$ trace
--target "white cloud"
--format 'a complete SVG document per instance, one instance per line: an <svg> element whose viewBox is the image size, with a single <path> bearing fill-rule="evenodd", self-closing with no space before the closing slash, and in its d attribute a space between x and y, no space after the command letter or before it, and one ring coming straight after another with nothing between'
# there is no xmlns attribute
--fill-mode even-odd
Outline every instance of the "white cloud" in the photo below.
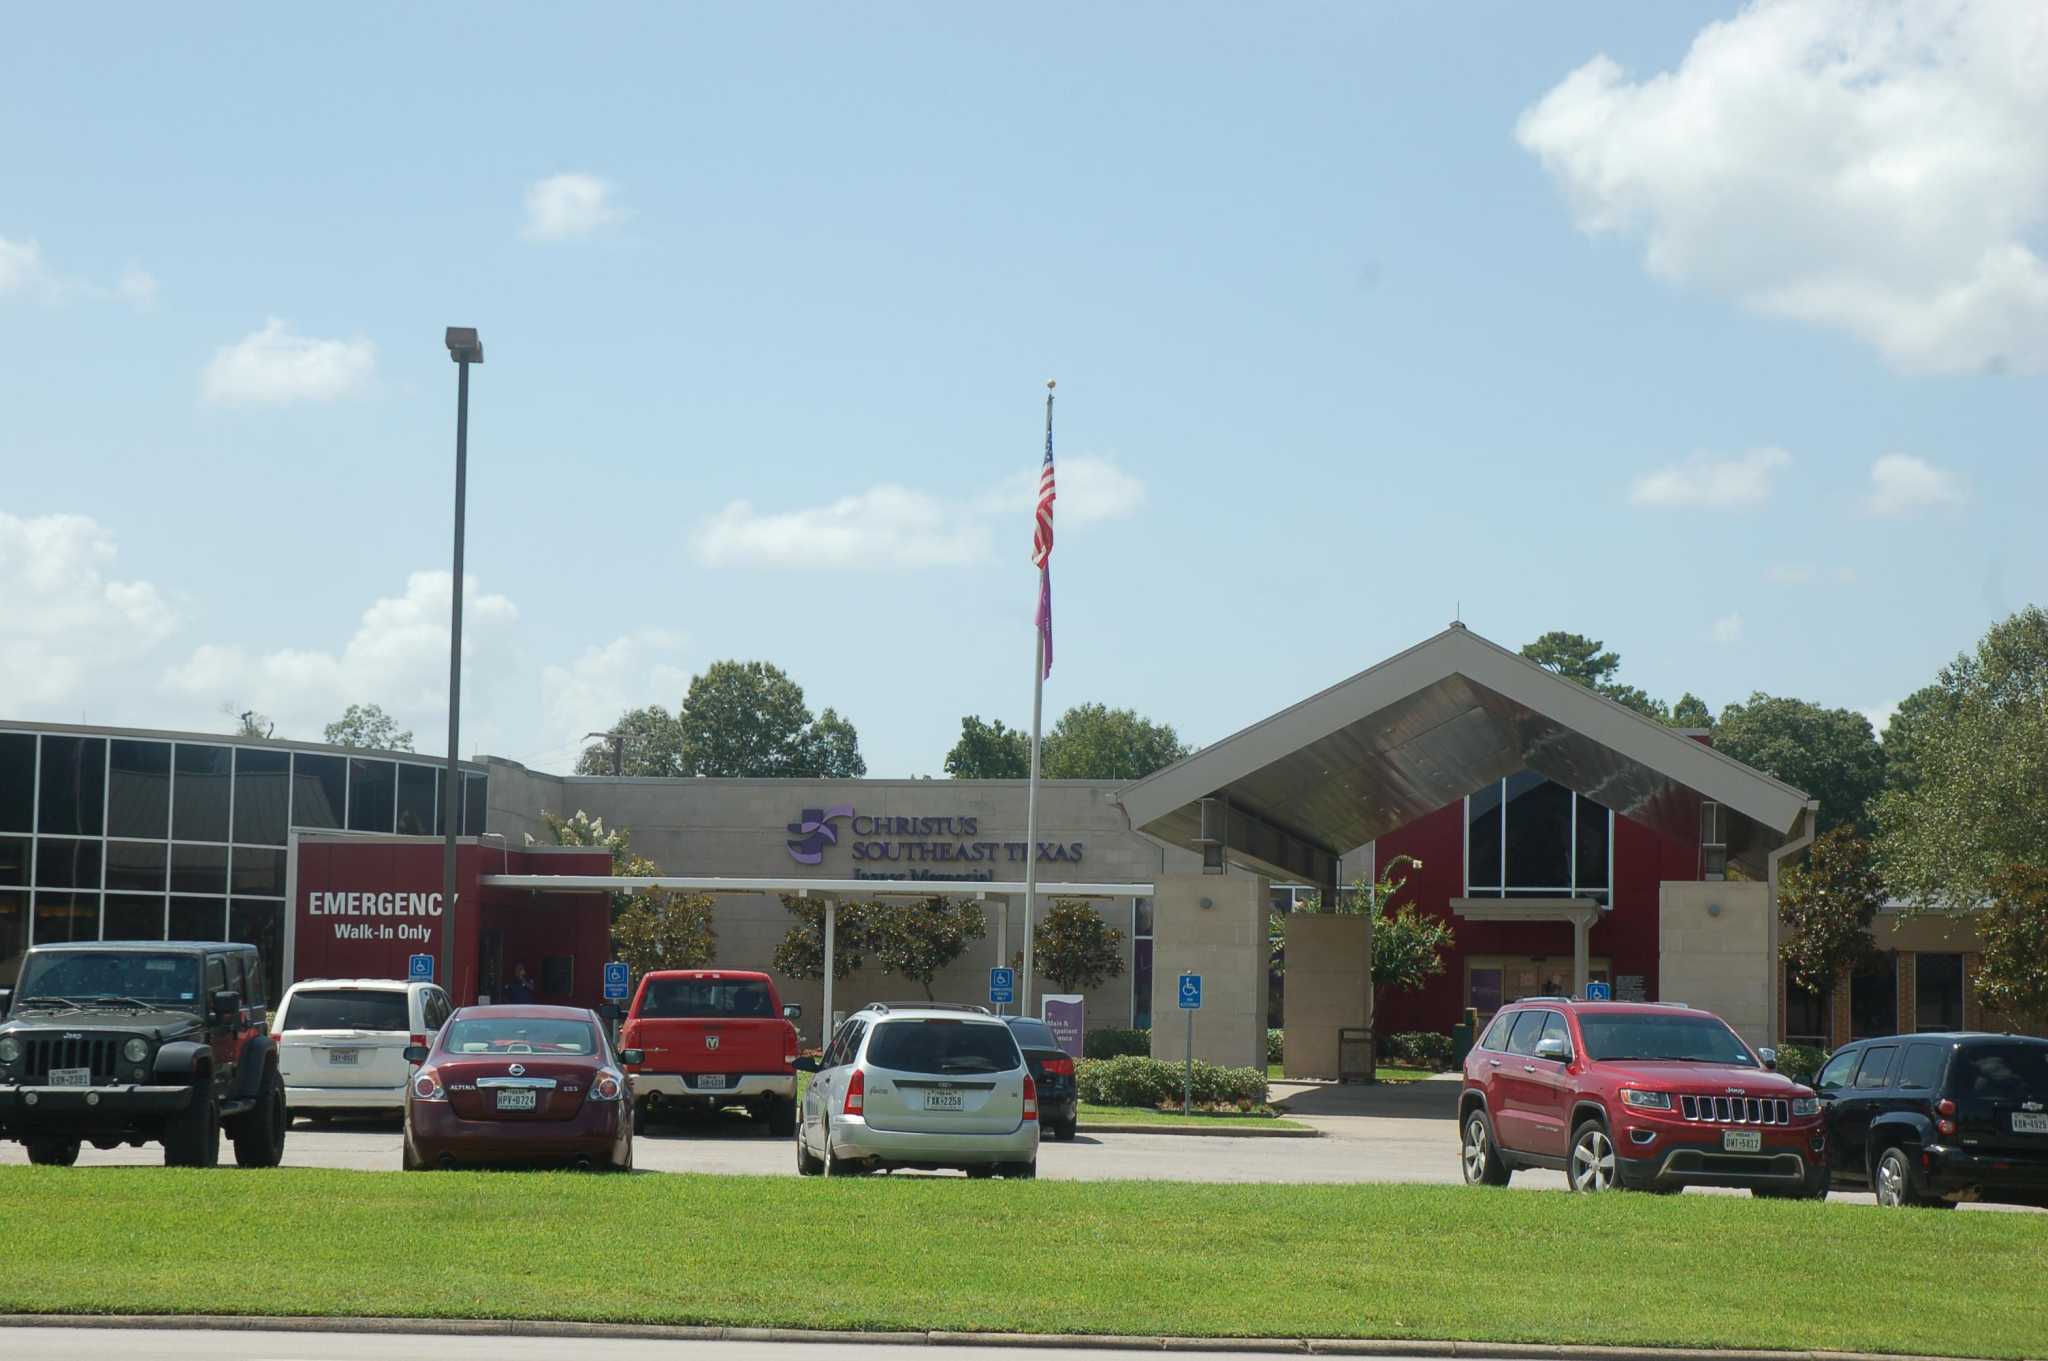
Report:
<svg viewBox="0 0 2048 1361"><path fill-rule="evenodd" d="M1856 575L1852 568L1845 566L1825 568L1809 563L1775 564L1767 570L1766 577L1772 584L1804 587L1824 584L1849 585L1855 583Z"/></svg>
<svg viewBox="0 0 2048 1361"><path fill-rule="evenodd" d="M1144 480L1121 469L1111 460L1086 454L1058 460L1056 467L1056 528L1127 518L1143 507L1148 496ZM978 501L977 508L988 513L1006 513L1028 520L1036 504L1039 469L1020 470Z"/></svg>
<svg viewBox="0 0 2048 1361"><path fill-rule="evenodd" d="M122 273L113 290L115 296L145 310L154 305L159 289L158 281L147 272L135 266L131 266Z"/></svg>
<svg viewBox="0 0 2048 1361"><path fill-rule="evenodd" d="M1790 462L1790 455L1777 447L1756 448L1734 459L1718 459L1699 453L1680 463L1664 467L1634 480L1629 498L1633 504L1646 507L1725 510L1756 506L1769 501L1774 471Z"/></svg>
<svg viewBox="0 0 2048 1361"><path fill-rule="evenodd" d="M138 267L130 266L115 284L109 286L65 276L46 261L37 240L13 241L0 237L0 298L17 297L48 304L59 304L77 297L127 302L141 310L153 305L159 287L153 277Z"/></svg>
<svg viewBox="0 0 2048 1361"><path fill-rule="evenodd" d="M147 581L117 579L109 575L117 551L111 533L88 517L64 514L23 518L0 512L0 713L20 716L40 712L75 719L80 704L99 692L108 674L141 658L176 628L176 614L157 588Z"/></svg>
<svg viewBox="0 0 2048 1361"><path fill-rule="evenodd" d="M219 348L203 373L202 394L207 401L220 405L283 404L299 401L331 401L362 392L373 375L377 349L368 339L328 340L297 336L283 320L270 318L264 327L234 344Z"/></svg>
<svg viewBox="0 0 2048 1361"><path fill-rule="evenodd" d="M0 236L0 297L11 295L43 295L54 286L54 278L42 258L39 244L32 240L17 243Z"/></svg>
<svg viewBox="0 0 2048 1361"><path fill-rule="evenodd" d="M1882 738L1889 723L1899 710L1899 704L1895 702L1865 708L1858 711L1869 721L1874 732Z"/></svg>
<svg viewBox="0 0 2048 1361"><path fill-rule="evenodd" d="M711 566L823 567L850 569L916 568L970 564L987 558L992 541L987 526L925 493L886 483L821 507L764 515L746 501L735 501L698 528L693 541L699 559Z"/></svg>
<svg viewBox="0 0 2048 1361"><path fill-rule="evenodd" d="M1968 498L1962 480L1954 473L1938 468L1914 456L1894 453L1878 457L1871 469L1872 488L1863 505L1871 515L1890 517L1909 515L1922 509L1945 505L1962 505Z"/></svg>
<svg viewBox="0 0 2048 1361"><path fill-rule="evenodd" d="M554 745L544 754L556 758L542 765L568 769L584 746L587 733L606 730L623 712L655 700L673 709L688 685L688 672L673 662L682 645L681 637L665 630L648 629L622 636L603 646L591 646L570 665L545 665L541 676L543 736Z"/></svg>
<svg viewBox="0 0 2048 1361"><path fill-rule="evenodd" d="M1744 628L1742 616L1738 613L1731 613L1715 620L1712 626L1712 635L1715 642L1722 644L1732 644L1742 640Z"/></svg>
<svg viewBox="0 0 2048 1361"><path fill-rule="evenodd" d="M1606 55L1592 57L1520 116L1514 133L1562 185L1581 231L1640 238L1651 274L1725 295L1754 311L1841 330L1910 371L2048 370L2048 268L2038 252L2048 214L2048 7L2035 0L1901 4L1870 0L1761 2L1700 30L1677 68L1634 81Z"/></svg>
<svg viewBox="0 0 2048 1361"><path fill-rule="evenodd" d="M377 599L362 615L354 633L340 651L288 648L259 653L235 644L206 644L164 673L164 690L210 709L227 699L275 718L280 733L315 737L351 703L377 703L431 748L446 719L451 572L418 570L410 575L402 595ZM464 582L464 711L484 710L511 654L518 612L506 596L481 592L473 576ZM477 744L466 734L463 746L473 750Z"/></svg>
<svg viewBox="0 0 2048 1361"><path fill-rule="evenodd" d="M533 241L558 241L584 237L623 218L624 213L615 201L612 183L585 173L562 173L537 181L528 187L525 196L526 221L521 235Z"/></svg>

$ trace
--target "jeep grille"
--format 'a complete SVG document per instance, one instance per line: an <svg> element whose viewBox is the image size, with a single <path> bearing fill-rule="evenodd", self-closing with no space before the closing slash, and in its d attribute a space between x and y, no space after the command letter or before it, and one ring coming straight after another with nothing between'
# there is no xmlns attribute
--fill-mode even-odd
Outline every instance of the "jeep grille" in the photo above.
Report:
<svg viewBox="0 0 2048 1361"><path fill-rule="evenodd" d="M89 1068L94 1085L106 1085L115 1081L115 1067L122 1042L120 1038L91 1036L78 1039L29 1037L24 1045L27 1064L26 1081L31 1085L46 1082L52 1069Z"/></svg>
<svg viewBox="0 0 2048 1361"><path fill-rule="evenodd" d="M1789 1103L1783 1099L1719 1096L1682 1095L1679 1099L1683 1117L1694 1121L1723 1124L1789 1125Z"/></svg>

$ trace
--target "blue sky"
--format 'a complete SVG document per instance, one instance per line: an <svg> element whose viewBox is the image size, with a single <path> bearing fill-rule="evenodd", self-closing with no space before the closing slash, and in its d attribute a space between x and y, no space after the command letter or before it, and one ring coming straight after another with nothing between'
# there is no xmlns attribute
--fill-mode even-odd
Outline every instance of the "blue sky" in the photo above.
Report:
<svg viewBox="0 0 2048 1361"><path fill-rule="evenodd" d="M473 383L466 747L563 769L582 734L631 704L678 701L691 673L722 657L768 658L855 722L874 775L936 774L963 712L1028 721L1033 579L1026 555L1045 378L1059 379L1060 530L1050 714L1086 699L1134 706L1207 743L1434 632L1454 616L1510 647L1553 627L1602 637L1649 692L1726 703L1759 689L1882 713L2001 615L2040 597L2048 322L2048 21L2034 4L1894 8L1841 1L1807 6L1235 6L528 9L361 7L347 14L227 8L17 15L0 72L0 716L210 729L247 706L308 737L351 700L379 701L441 746L454 377L441 327L478 325L488 354Z"/></svg>

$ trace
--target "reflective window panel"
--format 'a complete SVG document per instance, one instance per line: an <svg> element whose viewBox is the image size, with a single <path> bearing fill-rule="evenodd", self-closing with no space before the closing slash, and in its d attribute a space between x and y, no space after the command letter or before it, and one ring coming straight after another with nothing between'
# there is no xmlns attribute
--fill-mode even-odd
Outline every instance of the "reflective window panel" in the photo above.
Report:
<svg viewBox="0 0 2048 1361"><path fill-rule="evenodd" d="M237 895L282 897L285 891L286 851L237 847L232 852L232 874L231 891Z"/></svg>
<svg viewBox="0 0 2048 1361"><path fill-rule="evenodd" d="M290 778L290 752L264 749L236 748L234 755L234 842L281 846L286 842L289 822Z"/></svg>
<svg viewBox="0 0 2048 1361"><path fill-rule="evenodd" d="M115 739L110 742L110 784L108 802L108 835L162 840L169 835L172 748L168 742Z"/></svg>
<svg viewBox="0 0 2048 1361"><path fill-rule="evenodd" d="M1467 801L1467 883L1474 890L1484 887L1497 889L1501 886L1500 823L1501 785L1496 782L1472 793Z"/></svg>
<svg viewBox="0 0 2048 1361"><path fill-rule="evenodd" d="M38 887L79 888L97 891L101 887L100 873L103 842L96 840L77 840L46 837L39 839L36 873Z"/></svg>
<svg viewBox="0 0 2048 1361"><path fill-rule="evenodd" d="M398 765L397 810L397 833L409 835L433 835L438 824L435 815L435 801L438 790L437 772L430 766L402 763Z"/></svg>
<svg viewBox="0 0 2048 1361"><path fill-rule="evenodd" d="M179 743L175 749L173 789L173 836L174 840L226 842L230 836L229 816L231 792L231 751L228 747Z"/></svg>
<svg viewBox="0 0 2048 1361"><path fill-rule="evenodd" d="M479 836L486 830L487 796L487 777L479 774L466 774L462 835L469 836Z"/></svg>
<svg viewBox="0 0 2048 1361"><path fill-rule="evenodd" d="M1608 866L1612 816L1608 810L1586 798L1578 798L1577 803L1577 887L1582 891L1608 887Z"/></svg>
<svg viewBox="0 0 2048 1361"><path fill-rule="evenodd" d="M225 938L227 907L227 900L223 898L190 898L172 897L169 902L169 940L219 941Z"/></svg>
<svg viewBox="0 0 2048 1361"><path fill-rule="evenodd" d="M0 836L0 886L15 885L25 885L29 883L32 848L31 838L24 836ZM4 977L0 977L0 985L5 983Z"/></svg>
<svg viewBox="0 0 2048 1361"><path fill-rule="evenodd" d="M165 899L160 895L137 895L110 893L105 896L103 923L103 938L110 940L165 940Z"/></svg>
<svg viewBox="0 0 2048 1361"><path fill-rule="evenodd" d="M292 819L295 826L318 829L337 829L344 825L348 763L345 757L299 753L294 755L293 800Z"/></svg>
<svg viewBox="0 0 2048 1361"><path fill-rule="evenodd" d="M173 845L171 858L170 886L173 893L201 893L224 894L227 890L228 848L220 846Z"/></svg>
<svg viewBox="0 0 2048 1361"><path fill-rule="evenodd" d="M45 833L100 836L104 822L106 739L46 735L42 742L38 830Z"/></svg>
<svg viewBox="0 0 2048 1361"><path fill-rule="evenodd" d="M0 733L0 832L32 832L35 782L36 738L34 734Z"/></svg>
<svg viewBox="0 0 2048 1361"><path fill-rule="evenodd" d="M388 833L393 830L396 780L394 762L365 758L349 758L350 789L347 826L350 830Z"/></svg>
<svg viewBox="0 0 2048 1361"><path fill-rule="evenodd" d="M166 886L168 847L162 843L107 841L105 886L110 890L163 892Z"/></svg>
<svg viewBox="0 0 2048 1361"><path fill-rule="evenodd" d="M1572 797L1570 790L1530 771L1510 777L1506 786L1506 887L1568 889L1571 883Z"/></svg>
<svg viewBox="0 0 2048 1361"><path fill-rule="evenodd" d="M35 944L99 939L99 898L97 894L75 894L39 892L35 895L33 931Z"/></svg>
<svg viewBox="0 0 2048 1361"><path fill-rule="evenodd" d="M269 1006L282 995L284 904L280 901L237 898L231 903L228 940L257 946L261 954L263 972L257 981L262 985L261 990L244 998L249 1004Z"/></svg>
<svg viewBox="0 0 2048 1361"><path fill-rule="evenodd" d="M18 977L20 960L27 947L29 923L29 895L25 892L0 892L0 986L14 987Z"/></svg>

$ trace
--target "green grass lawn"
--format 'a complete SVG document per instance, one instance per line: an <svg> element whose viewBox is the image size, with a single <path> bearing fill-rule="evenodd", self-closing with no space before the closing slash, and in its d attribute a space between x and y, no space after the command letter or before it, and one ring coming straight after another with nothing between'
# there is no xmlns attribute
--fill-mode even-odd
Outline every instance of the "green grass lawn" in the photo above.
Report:
<svg viewBox="0 0 2048 1361"><path fill-rule="evenodd" d="M1092 1124L1220 1125L1299 1129L1305 1127L1300 1122L1281 1118L1270 1112L1214 1114L1196 1110L1184 1117L1178 1109L1167 1111L1141 1107L1100 1106L1082 1101L1078 1106L1079 1121L1083 1129Z"/></svg>
<svg viewBox="0 0 2048 1361"><path fill-rule="evenodd" d="M1667 1198L1394 1185L1298 1186L872 1178L829 1181L684 1175L460 1174L0 1167L0 1239L15 1246L14 1269L0 1274L0 1311L507 1317L882 1329L1480 1339L1499 1341L1836 1349L2000 1357L2041 1355L2048 1221L2029 1214L1888 1212L1871 1205L1779 1203L1710 1195Z"/></svg>

